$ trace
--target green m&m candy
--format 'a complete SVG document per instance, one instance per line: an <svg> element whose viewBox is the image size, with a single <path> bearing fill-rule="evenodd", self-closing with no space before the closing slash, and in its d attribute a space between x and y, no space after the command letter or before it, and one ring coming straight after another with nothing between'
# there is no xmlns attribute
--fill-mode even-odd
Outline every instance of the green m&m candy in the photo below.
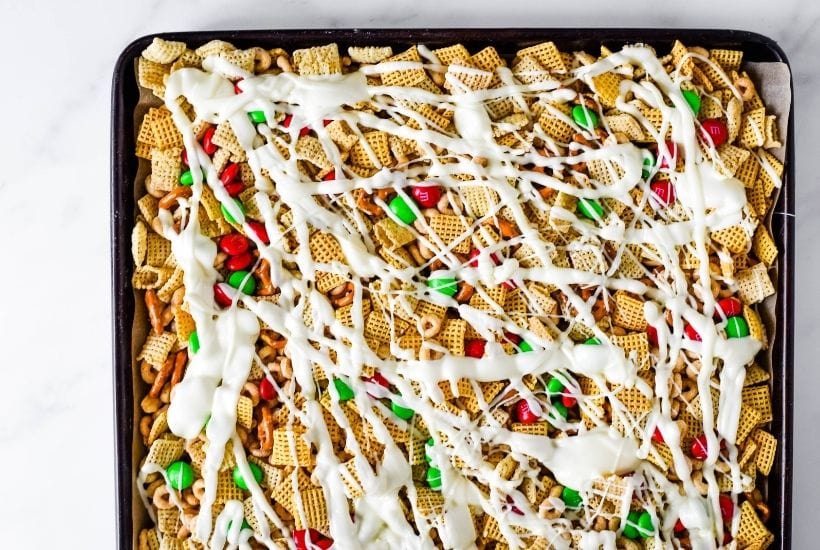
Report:
<svg viewBox="0 0 820 550"><path fill-rule="evenodd" d="M192 354L195 354L200 348L200 344L197 331L195 329L189 336L189 349Z"/></svg>
<svg viewBox="0 0 820 550"><path fill-rule="evenodd" d="M740 338L748 336L750 333L747 321L741 316L734 316L727 319L725 328L727 336L730 338Z"/></svg>
<svg viewBox="0 0 820 550"><path fill-rule="evenodd" d="M651 173L656 161L654 155L649 151L644 149L642 152L643 159L642 166L642 177L645 179L649 177Z"/></svg>
<svg viewBox="0 0 820 550"><path fill-rule="evenodd" d="M638 531L639 526L640 512L636 511L630 511L627 517L626 523L624 527L622 532L623 536L634 541L640 537L639 529Z"/></svg>
<svg viewBox="0 0 820 550"><path fill-rule="evenodd" d="M257 124L266 122L266 116L263 110L258 110L254 111L251 111L247 114L253 123Z"/></svg>
<svg viewBox="0 0 820 550"><path fill-rule="evenodd" d="M457 280L452 277L440 277L427 280L427 286L430 288L448 296L452 297L456 295L458 291L458 287Z"/></svg>
<svg viewBox="0 0 820 550"><path fill-rule="evenodd" d="M233 469L232 475L235 485L241 489L248 490L248 486L245 479L243 477L238 466ZM257 484L262 482L263 477L263 471L259 465L252 463L247 463Z"/></svg>
<svg viewBox="0 0 820 550"><path fill-rule="evenodd" d="M577 209L581 215L591 220L602 219L605 210L597 200L593 199L580 198L577 202Z"/></svg>
<svg viewBox="0 0 820 550"><path fill-rule="evenodd" d="M237 221L225 206L226 205L221 205L220 208L223 215L226 220L230 223L238 223ZM244 215L246 211L245 207L239 199L235 198L234 197L234 201L240 212Z"/></svg>
<svg viewBox="0 0 820 550"><path fill-rule="evenodd" d="M256 289L256 280L250 274L248 271L241 270L231 273L227 281L230 286L239 290L247 295L253 295Z"/></svg>
<svg viewBox="0 0 820 550"><path fill-rule="evenodd" d="M638 519L638 532L642 538L647 538L653 534L655 530L651 515L648 511L644 510L640 515Z"/></svg>
<svg viewBox="0 0 820 550"><path fill-rule="evenodd" d="M426 478L428 484L430 488L437 491L441 489L442 485L441 478L441 471L437 468L433 467L429 467L427 471Z"/></svg>
<svg viewBox="0 0 820 550"><path fill-rule="evenodd" d="M546 385L546 391L550 396L559 395L564 391L564 387L563 383L559 379L555 377L551 377L548 381Z"/></svg>
<svg viewBox="0 0 820 550"><path fill-rule="evenodd" d="M596 112L582 104L574 106L571 112L572 117L576 124L589 131L590 131L599 125L599 120Z"/></svg>
<svg viewBox="0 0 820 550"><path fill-rule="evenodd" d="M181 174L179 179L179 183L184 186L189 186L193 185L194 181L193 175L191 170L187 170Z"/></svg>
<svg viewBox="0 0 820 550"><path fill-rule="evenodd" d="M431 455L430 456L429 451L434 445L434 441L432 437L426 441L425 448L425 459L428 464L432 466L433 464L433 459Z"/></svg>
<svg viewBox="0 0 820 550"><path fill-rule="evenodd" d="M404 223L408 225L413 223L417 219L417 215L411 208L403 197L398 195L392 199L388 205L391 211Z"/></svg>
<svg viewBox="0 0 820 550"><path fill-rule="evenodd" d="M564 420L566 420L568 415L568 409L561 401L557 401L552 403L549 411L547 415L547 421L553 420L553 421L557 420L559 416Z"/></svg>
<svg viewBox="0 0 820 550"><path fill-rule="evenodd" d="M600 345L601 341L596 337L592 337L587 339L584 343L586 345Z"/></svg>
<svg viewBox="0 0 820 550"><path fill-rule="evenodd" d="M166 471L169 484L176 490L181 491L190 487L193 483L194 474L191 466L189 463L182 461L176 461L169 465Z"/></svg>
<svg viewBox="0 0 820 550"><path fill-rule="evenodd" d="M580 494L577 490L572 489L568 487L564 487L561 494L561 498L565 505L569 508L578 508L583 504L583 500Z"/></svg>
<svg viewBox="0 0 820 550"><path fill-rule="evenodd" d="M517 345L519 349L520 352L531 352L533 349L531 345L527 341L523 340L521 340Z"/></svg>
<svg viewBox="0 0 820 550"><path fill-rule="evenodd" d="M354 392L346 382L339 378L334 378L333 382L336 389L339 395L339 401L348 401L354 397Z"/></svg>
<svg viewBox="0 0 820 550"><path fill-rule="evenodd" d="M248 529L251 528L251 527L243 517L242 525L241 523L240 530ZM230 531L233 522L229 521L227 526L227 530Z"/></svg>
<svg viewBox="0 0 820 550"><path fill-rule="evenodd" d="M400 418L404 420L408 420L414 415L414 411L412 409L404 407L398 404L394 400L391 403L391 409L394 414Z"/></svg>
<svg viewBox="0 0 820 550"><path fill-rule="evenodd" d="M698 115L701 107L701 99L698 95L694 90L685 90L681 92L683 96L696 116Z"/></svg>

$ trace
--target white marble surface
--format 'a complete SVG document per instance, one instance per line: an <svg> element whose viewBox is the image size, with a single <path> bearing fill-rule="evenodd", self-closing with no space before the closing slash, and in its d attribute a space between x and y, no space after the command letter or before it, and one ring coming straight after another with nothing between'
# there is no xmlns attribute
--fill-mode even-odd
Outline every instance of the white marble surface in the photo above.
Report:
<svg viewBox="0 0 820 550"><path fill-rule="evenodd" d="M817 312L820 300L810 280L820 269L820 219L810 213L820 199L820 182L811 167L820 138L820 77L816 55L820 50L820 4L798 0L731 2L692 0L665 3L649 0L542 2L539 9L522 0L473 0L462 4L440 0L331 2L327 0L289 0L269 2L199 0L122 2L94 0L24 2L0 0L0 50L2 126L0 133L0 288L4 289L0 307L0 469L0 548L104 549L114 547L114 484L109 277L109 98L111 74L116 56L132 39L148 33L177 30L322 27L563 26L682 26L750 29L776 38L791 58L796 86L798 181L798 292L796 330L794 548L815 548L820 488L820 439L815 435L820 416L820 370L812 360L820 334Z"/></svg>

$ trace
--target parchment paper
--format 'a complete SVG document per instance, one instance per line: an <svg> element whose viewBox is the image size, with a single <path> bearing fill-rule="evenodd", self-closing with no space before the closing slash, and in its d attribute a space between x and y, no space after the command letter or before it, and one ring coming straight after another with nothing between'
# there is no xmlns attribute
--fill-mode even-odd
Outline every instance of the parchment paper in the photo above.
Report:
<svg viewBox="0 0 820 550"><path fill-rule="evenodd" d="M136 479L140 462L146 454L139 431L138 422L141 413L139 403L149 387L141 380L136 358L150 328L144 303L140 298L142 294L135 291L136 310L132 332L132 388L134 399L134 424L132 464L134 498L132 503L134 526L133 541L136 549L139 531L149 525L149 519L137 492ZM783 147L768 150L783 163L785 158L789 113L791 106L790 71L785 63L751 62L743 65L753 80L769 114L778 115L777 125ZM760 365L768 370L773 377L777 374L772 363L771 343L776 334L777 322L775 311L777 294L764 300L759 312L769 335L769 349L759 355ZM147 109L163 104L148 89L140 88L140 98L134 112L134 140ZM139 158L139 166L134 186L134 202L145 194L144 179L150 172L150 162ZM779 289L779 270L776 264L770 272L775 287ZM771 230L772 212L768 212L766 223ZM783 243L778 241L778 235L773 235L779 250L783 249ZM774 199L775 204L781 189L776 189Z"/></svg>

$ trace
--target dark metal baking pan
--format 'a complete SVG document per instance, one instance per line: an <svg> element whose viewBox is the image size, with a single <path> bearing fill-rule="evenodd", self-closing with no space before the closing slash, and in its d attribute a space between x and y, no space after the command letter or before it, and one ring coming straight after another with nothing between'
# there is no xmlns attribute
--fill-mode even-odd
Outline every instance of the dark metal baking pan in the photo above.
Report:
<svg viewBox="0 0 820 550"><path fill-rule="evenodd" d="M399 48L418 43L437 46L462 43L470 49L493 45L503 54L511 54L523 47L551 39L563 50L583 49L594 51L602 44L614 49L628 43L642 42L668 52L674 40L710 48L740 49L744 51L744 61L777 62L788 63L785 53L772 39L755 33L731 30L591 28L587 29L551 28L487 29L359 29L220 31L168 33L139 38L126 47L118 59L113 76L111 138L111 230L113 297L112 313L114 346L113 360L117 490L116 499L117 542L119 550L134 549L142 515L136 494L135 477L137 469L135 407L136 399L132 360L132 328L137 311L131 281L133 269L130 251L130 237L135 218L134 183L139 161L134 153L136 136L135 109L139 96L135 72L135 61L154 36L198 45L213 39L227 40L239 47L263 46L293 49L335 42L342 47L353 45L389 45ZM794 211L795 175L794 152L794 110L792 104L786 139L787 149L783 184L772 221L772 234L779 248L775 335L772 353L772 398L775 415L771 430L780 442L775 463L768 481L768 498L771 510L768 526L775 535L774 549L791 549L792 427L793 391Z"/></svg>

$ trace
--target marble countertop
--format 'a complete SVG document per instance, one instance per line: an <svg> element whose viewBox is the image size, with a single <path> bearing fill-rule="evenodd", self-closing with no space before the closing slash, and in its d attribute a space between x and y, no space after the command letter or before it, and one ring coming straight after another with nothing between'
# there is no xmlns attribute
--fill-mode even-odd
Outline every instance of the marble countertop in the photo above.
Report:
<svg viewBox="0 0 820 550"><path fill-rule="evenodd" d="M342 3L325 0L282 0L271 2L198 0L126 2L95 0L24 2L0 0L0 62L5 80L0 92L4 121L0 139L0 248L3 254L0 287L5 289L0 308L0 372L0 466L4 474L0 497L0 547L9 548L105 549L115 546L109 247L109 102L111 75L118 54L131 40L148 33L178 30L326 27L564 26L701 27L748 29L769 35L780 43L791 60L796 88L798 271L796 343L793 547L808 548L816 545L817 496L820 492L820 440L813 434L820 419L820 403L813 390L820 386L820 370L809 360L820 337L819 295L807 287L813 273L820 271L820 221L807 214L820 199L820 184L809 167L820 139L820 96L814 89L820 82L816 54L820 49L820 4L797 0L730 2L697 0L669 3L641 0L567 2L556 7L535 7L524 0L449 2L426 0L383 2L375 0Z"/></svg>

